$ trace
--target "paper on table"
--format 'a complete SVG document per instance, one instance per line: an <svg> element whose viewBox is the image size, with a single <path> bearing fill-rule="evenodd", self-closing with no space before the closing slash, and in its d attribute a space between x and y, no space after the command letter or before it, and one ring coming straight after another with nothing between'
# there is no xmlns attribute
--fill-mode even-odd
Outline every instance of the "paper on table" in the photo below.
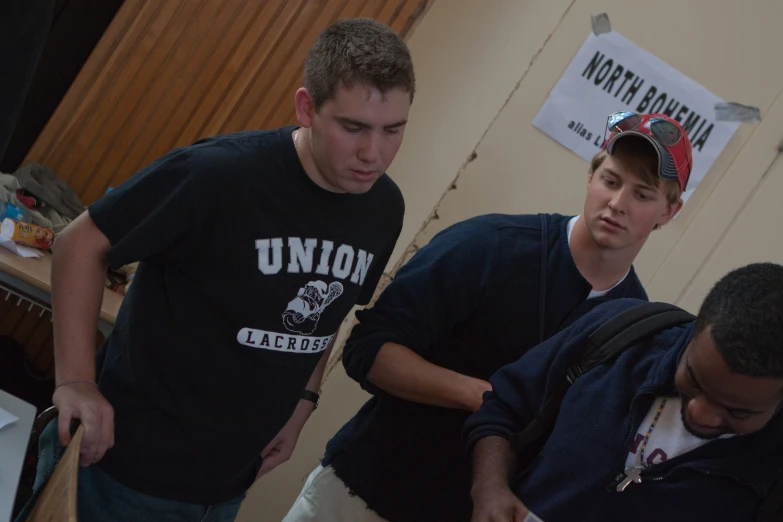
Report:
<svg viewBox="0 0 783 522"><path fill-rule="evenodd" d="M9 250L22 257L29 258L36 258L40 257L44 254L38 249L18 244L7 238L0 236L0 246L1 246Z"/></svg>
<svg viewBox="0 0 783 522"><path fill-rule="evenodd" d="M528 514L523 521L524 522L544 522L544 521L533 513L532 512L528 512Z"/></svg>
<svg viewBox="0 0 783 522"><path fill-rule="evenodd" d="M19 419L9 412L1 408L0 409L0 430L6 426L14 422Z"/></svg>

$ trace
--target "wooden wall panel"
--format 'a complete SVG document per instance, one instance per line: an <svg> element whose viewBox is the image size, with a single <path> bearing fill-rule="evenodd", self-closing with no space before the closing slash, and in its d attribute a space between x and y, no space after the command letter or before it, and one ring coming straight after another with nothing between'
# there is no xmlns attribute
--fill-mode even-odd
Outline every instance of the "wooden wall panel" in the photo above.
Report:
<svg viewBox="0 0 783 522"><path fill-rule="evenodd" d="M45 164L67 180L87 205L102 195L109 186L116 186L146 164L174 148L192 143L202 137L254 128L273 128L295 122L293 95L301 83L305 54L319 33L332 22L345 17L371 17L388 24L405 38L432 0L126 0L24 161ZM50 316L0 302L0 334L11 335L22 344L41 370L52 369Z"/></svg>

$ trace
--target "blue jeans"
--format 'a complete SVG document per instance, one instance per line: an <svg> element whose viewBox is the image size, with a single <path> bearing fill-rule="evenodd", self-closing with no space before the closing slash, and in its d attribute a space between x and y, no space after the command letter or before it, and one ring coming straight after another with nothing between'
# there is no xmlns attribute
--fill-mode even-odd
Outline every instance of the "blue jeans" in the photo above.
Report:
<svg viewBox="0 0 783 522"><path fill-rule="evenodd" d="M116 481L96 465L79 468L78 495L78 522L135 522L139 521L172 522L234 522L245 494L224 503L213 505L195 504L169 500L148 495L134 490ZM39 442L39 456L36 479L33 489L37 492L54 469L63 452L63 446L59 442L56 417L42 432ZM27 506L17 520L23 520L31 506Z"/></svg>

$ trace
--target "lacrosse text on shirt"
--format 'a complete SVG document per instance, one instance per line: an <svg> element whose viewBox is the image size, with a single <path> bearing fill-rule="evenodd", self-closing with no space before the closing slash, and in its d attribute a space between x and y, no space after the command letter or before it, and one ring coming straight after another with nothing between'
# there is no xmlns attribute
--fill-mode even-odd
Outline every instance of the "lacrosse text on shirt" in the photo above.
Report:
<svg viewBox="0 0 783 522"><path fill-rule="evenodd" d="M308 238L290 237L284 242L283 238L259 239L254 242L258 253L258 269L265 275L277 275L285 268L287 274L315 274L314 278L300 288L281 315L282 325L286 331L277 332L244 327L237 333L237 341L246 346L288 353L316 353L326 349L334 335L311 337L318 325L321 315L328 306L343 294L344 288L342 281L327 282L315 277L322 276L324 280L339 279L359 285L363 284L374 257L372 253L344 244L337 246L333 241Z"/></svg>
<svg viewBox="0 0 783 522"><path fill-rule="evenodd" d="M314 273L325 276L331 275L338 279L347 279L350 275L350 281L361 286L363 283L373 259L373 255L361 249L356 249L349 245L343 244L335 248L334 242L327 240L321 240L319 245L318 239L308 238L303 240L297 237L288 237L286 243L286 269L288 273ZM264 275L274 275L279 273L284 265L284 238L273 238L256 240L255 245L258 252L258 268Z"/></svg>
<svg viewBox="0 0 783 522"><path fill-rule="evenodd" d="M246 346L276 351L292 353L316 353L325 350L334 336L334 334L328 336L318 337L311 337L272 332L247 328L243 328L238 334L237 338L238 342Z"/></svg>

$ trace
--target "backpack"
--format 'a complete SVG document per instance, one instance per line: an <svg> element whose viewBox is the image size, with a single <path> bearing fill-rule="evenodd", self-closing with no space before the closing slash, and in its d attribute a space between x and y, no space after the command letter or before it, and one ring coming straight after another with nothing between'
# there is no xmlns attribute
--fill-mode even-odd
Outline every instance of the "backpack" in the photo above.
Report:
<svg viewBox="0 0 783 522"><path fill-rule="evenodd" d="M695 316L673 305L653 302L643 304L622 312L599 327L588 337L586 349L579 361L569 366L564 379L554 390L534 419L522 431L511 436L510 441L512 449L518 457L517 468L519 472L515 480L519 480L532 461L538 454L552 431L563 399L571 385L580 377L599 365L613 362L623 351L642 339L658 332L693 321ZM771 522L783 520L783 477L780 477L773 486L759 508L757 522Z"/></svg>

